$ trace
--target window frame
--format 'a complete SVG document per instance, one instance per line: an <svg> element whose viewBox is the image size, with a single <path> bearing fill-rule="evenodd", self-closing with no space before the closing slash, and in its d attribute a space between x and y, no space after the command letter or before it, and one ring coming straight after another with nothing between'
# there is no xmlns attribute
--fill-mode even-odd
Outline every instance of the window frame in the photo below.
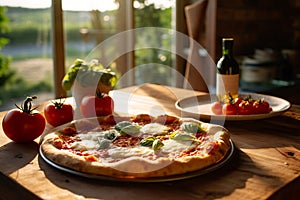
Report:
<svg viewBox="0 0 300 200"><path fill-rule="evenodd" d="M53 56L54 78L54 90L56 98L66 97L66 91L64 91L62 87L61 82L65 74L65 43L64 34L63 17L62 0L52 0L52 28ZM118 24L118 32L134 29L134 8L133 6L134 0L120 0L120 11L119 15L120 19L124 19ZM190 3L190 1L186 1L176 0L175 3L174 15L175 25L174 29L179 32L187 34L184 12L184 6ZM129 52L125 55L119 56L121 57L116 60L117 66L125 66L121 63L126 63L126 68L120 69L122 74L131 70L134 65L134 51ZM176 55L175 58L175 68L179 73L184 75L186 61L180 56ZM176 39L175 45L176 51L184 49L182 42ZM133 34L129 36L126 45L134 45L134 36ZM134 84L134 72L131 72L131 83L122 83L123 86L129 86ZM177 81L176 80L175 87L182 87L183 83L182 80L175 77Z"/></svg>

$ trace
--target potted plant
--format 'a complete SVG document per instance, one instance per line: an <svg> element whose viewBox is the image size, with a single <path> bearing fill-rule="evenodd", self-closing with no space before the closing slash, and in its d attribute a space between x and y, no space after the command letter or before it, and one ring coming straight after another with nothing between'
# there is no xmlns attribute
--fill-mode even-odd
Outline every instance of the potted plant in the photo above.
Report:
<svg viewBox="0 0 300 200"><path fill-rule="evenodd" d="M66 74L63 79L62 84L63 89L67 91L71 91L72 95L75 100L77 111L79 107L83 97L90 95L95 95L100 92L104 94L108 94L111 89L115 86L117 81L116 74L109 68L105 68L97 60L93 60L89 62L87 62L81 59L76 59L72 65L69 68Z"/></svg>

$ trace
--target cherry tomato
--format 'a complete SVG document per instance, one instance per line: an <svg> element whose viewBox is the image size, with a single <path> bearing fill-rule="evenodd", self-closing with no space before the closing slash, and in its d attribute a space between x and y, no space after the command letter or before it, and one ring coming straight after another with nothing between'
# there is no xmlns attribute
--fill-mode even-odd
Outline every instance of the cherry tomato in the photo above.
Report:
<svg viewBox="0 0 300 200"><path fill-rule="evenodd" d="M234 115L238 114L238 111L236 105L231 103L225 103L224 105L223 103L222 109L222 113L225 115Z"/></svg>
<svg viewBox="0 0 300 200"><path fill-rule="evenodd" d="M248 115L253 114L253 108L252 104L248 101L243 100L243 102L242 100L238 106L238 114L243 115Z"/></svg>
<svg viewBox="0 0 300 200"><path fill-rule="evenodd" d="M18 109L13 109L7 112L7 113L4 117L2 122L2 126L3 130L7 137L16 142L31 142L42 134L44 130L46 125L46 121L43 115L32 107L31 101L37 97L27 97L24 103L20 108L16 105Z"/></svg>
<svg viewBox="0 0 300 200"><path fill-rule="evenodd" d="M259 99L261 100L256 100L253 104L253 109L255 114L263 114L268 113L272 111L272 109L269 104L268 102L263 99Z"/></svg>
<svg viewBox="0 0 300 200"><path fill-rule="evenodd" d="M236 97L237 98L234 98L233 102L237 108L239 105L243 100L241 97Z"/></svg>
<svg viewBox="0 0 300 200"><path fill-rule="evenodd" d="M211 107L212 112L217 115L221 115L222 113L222 103L219 101L217 101L213 103Z"/></svg>
<svg viewBox="0 0 300 200"><path fill-rule="evenodd" d="M110 96L106 95L100 95L102 96L97 95L95 96L87 96L83 97L83 98L80 105L80 110L83 116L86 117L105 116L112 114L114 110L114 102L112 98Z"/></svg>
<svg viewBox="0 0 300 200"><path fill-rule="evenodd" d="M69 122L73 120L73 108L71 104L65 104L61 99L58 101L54 101L50 103L47 104L44 109L44 115L46 119L49 124L55 127Z"/></svg>

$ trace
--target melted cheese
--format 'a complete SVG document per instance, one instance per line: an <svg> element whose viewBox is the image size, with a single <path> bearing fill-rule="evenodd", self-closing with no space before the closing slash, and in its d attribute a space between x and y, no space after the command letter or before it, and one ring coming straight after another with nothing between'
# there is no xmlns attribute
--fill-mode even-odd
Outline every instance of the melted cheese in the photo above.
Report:
<svg viewBox="0 0 300 200"><path fill-rule="evenodd" d="M80 140L73 143L72 146L75 150L96 150L98 149L100 145L99 144L99 140L103 139L104 137L105 132L87 132L89 133L82 134L78 134L77 136Z"/></svg>
<svg viewBox="0 0 300 200"><path fill-rule="evenodd" d="M166 134L169 129L169 128L161 124L157 123L150 123L145 125L141 128L140 132L141 131L142 133L153 134L159 135L163 134Z"/></svg>
<svg viewBox="0 0 300 200"><path fill-rule="evenodd" d="M185 140L187 141L181 140L168 139L162 141L164 145L162 148L156 151L150 147L146 147L138 145L135 147L121 147L115 146L111 144L110 148L107 149L108 156L105 156L102 161L109 162L122 159L136 156L137 157L144 157L156 155L157 156L166 156L171 158L186 150L194 148L198 144L192 141ZM73 149L77 150L88 151L93 152L93 151L97 152L101 146L99 141L103 140L105 135L106 131L100 131L98 132L90 132L82 134L77 135L79 141L75 141L72 145ZM167 133L169 128L161 124L155 123L151 123L142 127L140 131L141 134L162 134Z"/></svg>
<svg viewBox="0 0 300 200"><path fill-rule="evenodd" d="M108 150L108 152L109 156L113 159L117 159L130 157L135 156L146 156L152 154L153 154L153 150L151 148L147 147L138 146L133 148L121 147L115 147L111 149Z"/></svg>
<svg viewBox="0 0 300 200"><path fill-rule="evenodd" d="M179 141L171 139L163 141L164 145L161 149L161 151L168 153L182 152L182 151L194 148L194 145L192 141Z"/></svg>

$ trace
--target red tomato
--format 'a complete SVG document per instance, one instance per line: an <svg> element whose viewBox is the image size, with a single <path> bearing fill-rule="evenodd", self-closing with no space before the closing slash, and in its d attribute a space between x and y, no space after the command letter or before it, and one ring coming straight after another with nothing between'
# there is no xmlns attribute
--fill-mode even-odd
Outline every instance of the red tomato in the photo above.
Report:
<svg viewBox="0 0 300 200"><path fill-rule="evenodd" d="M233 101L233 102L237 108L239 105L239 104L244 100L240 97L236 97Z"/></svg>
<svg viewBox="0 0 300 200"><path fill-rule="evenodd" d="M37 97L27 97L25 101L24 102L24 106L21 106L21 108L17 106L20 109L13 109L9 111L8 112L4 117L2 122L2 126L3 130L7 137L16 142L28 142L32 141L41 135L45 129L46 121L43 115L37 111L33 109L31 109L31 101Z"/></svg>
<svg viewBox="0 0 300 200"><path fill-rule="evenodd" d="M272 111L272 109L269 104L268 102L263 99L262 99L255 101L253 104L253 110L255 114L263 114L268 113Z"/></svg>
<svg viewBox="0 0 300 200"><path fill-rule="evenodd" d="M69 122L73 120L73 109L72 105L68 104L64 104L64 102L60 99L59 101L53 102L50 103L45 106L44 111L44 115L46 119L49 124L55 127Z"/></svg>
<svg viewBox="0 0 300 200"><path fill-rule="evenodd" d="M83 98L80 105L80 110L83 116L86 117L106 116L112 114L114 110L114 103L113 99L109 96L107 95L105 95L100 97L96 96L87 96L83 97Z"/></svg>
<svg viewBox="0 0 300 200"><path fill-rule="evenodd" d="M224 105L223 103L222 109L222 113L225 115L234 115L238 114L237 107L234 105L236 104L226 103Z"/></svg>
<svg viewBox="0 0 300 200"><path fill-rule="evenodd" d="M217 101L213 103L211 107L212 112L217 115L221 115L222 113L222 103L219 101Z"/></svg>
<svg viewBox="0 0 300 200"><path fill-rule="evenodd" d="M252 104L248 101L243 100L238 106L238 114L243 115L248 115L253 114L253 108Z"/></svg>

